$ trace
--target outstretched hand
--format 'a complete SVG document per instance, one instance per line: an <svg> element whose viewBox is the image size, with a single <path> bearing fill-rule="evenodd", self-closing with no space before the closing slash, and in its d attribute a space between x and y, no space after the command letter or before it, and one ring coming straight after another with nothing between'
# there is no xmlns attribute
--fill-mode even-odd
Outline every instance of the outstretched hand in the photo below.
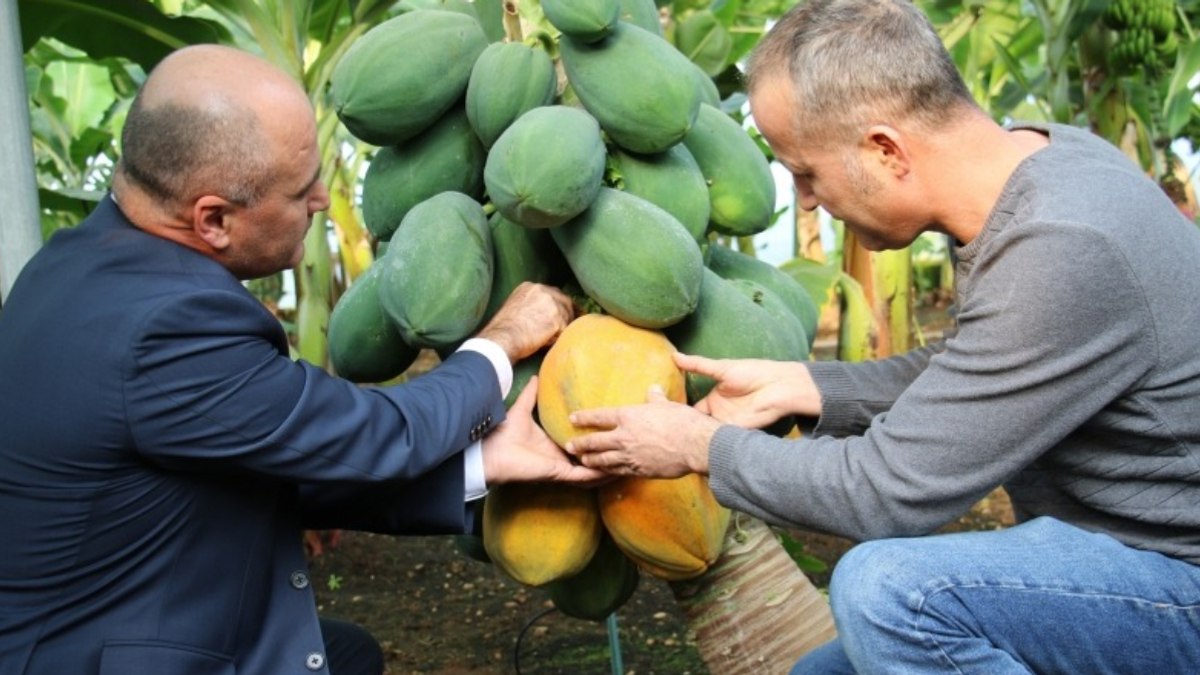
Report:
<svg viewBox="0 0 1200 675"><path fill-rule="evenodd" d="M511 363L515 363L537 351L554 340L574 317L574 307L571 299L559 289L546 285L523 281L509 296L497 312L478 334L478 337L489 339L498 344L507 354Z"/></svg>
<svg viewBox="0 0 1200 675"><path fill-rule="evenodd" d="M588 485L603 482L609 478L603 472L574 463L569 455L559 448L533 420L532 413L536 401L537 377L533 376L529 381L509 410L505 420L491 433L482 440L485 483L490 487L502 483L527 481L558 482Z"/></svg>
<svg viewBox="0 0 1200 675"><path fill-rule="evenodd" d="M750 428L762 428L792 413L815 416L820 414L820 397L806 368L801 363L753 359L711 359L698 356L675 353L675 362L682 370L713 378L717 382L708 394L695 404L696 409L723 422Z"/></svg>
<svg viewBox="0 0 1200 675"><path fill-rule="evenodd" d="M576 411L569 416L573 425L598 430L575 438L567 446L568 452L577 456L584 465L615 474L662 478L675 478L690 473L706 474L708 470L708 444L720 422L685 404L668 400L659 387L652 387L644 404Z"/></svg>

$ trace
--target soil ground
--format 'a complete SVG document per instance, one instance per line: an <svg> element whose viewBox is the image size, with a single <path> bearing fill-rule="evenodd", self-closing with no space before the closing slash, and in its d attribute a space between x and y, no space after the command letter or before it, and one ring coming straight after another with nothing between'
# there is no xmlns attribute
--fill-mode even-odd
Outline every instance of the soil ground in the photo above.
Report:
<svg viewBox="0 0 1200 675"><path fill-rule="evenodd" d="M606 624L566 617L554 610L544 590L522 586L491 565L468 557L449 536L404 538L344 531L333 546L327 540L323 553L312 557L311 566L321 615L351 620L368 628L384 647L389 675L427 674L432 675L550 674L599 675L614 673ZM616 614L619 654L625 675L709 675L666 582L643 574L635 595ZM998 490L945 531L996 529L1012 523L1007 496ZM803 551L832 567L851 544L847 539L794 530L788 533L803 544ZM819 588L827 587L829 571L808 575Z"/></svg>
<svg viewBox="0 0 1200 675"><path fill-rule="evenodd" d="M311 556L311 570L321 615L355 621L370 630L384 647L389 675L427 674L432 675L548 674L601 675L615 673L607 624L566 617L554 610L545 591L520 585L491 565L467 556L450 536L402 538L347 531L336 535L322 534L323 552ZM633 597L616 613L618 652L624 675L709 675L667 583L644 574ZM825 563L827 571L808 574L818 589L827 587L830 570L851 544L848 540L809 532L787 532L803 545L803 553ZM994 529L1012 524L1011 509L1005 494L998 489L945 531ZM922 323L937 332L936 316L924 315ZM818 341L817 358L829 346Z"/></svg>

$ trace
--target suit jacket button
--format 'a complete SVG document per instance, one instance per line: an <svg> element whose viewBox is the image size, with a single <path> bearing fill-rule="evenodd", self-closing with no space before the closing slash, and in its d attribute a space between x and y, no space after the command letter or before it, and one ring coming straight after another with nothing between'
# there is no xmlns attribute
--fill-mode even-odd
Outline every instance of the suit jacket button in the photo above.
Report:
<svg viewBox="0 0 1200 675"><path fill-rule="evenodd" d="M485 418L484 422L485 426L489 426L492 424L493 420L492 416L490 414L485 417Z"/></svg>
<svg viewBox="0 0 1200 675"><path fill-rule="evenodd" d="M306 573L302 571L293 571L290 576L290 583L294 589L301 590L307 588L309 585L309 579Z"/></svg>
<svg viewBox="0 0 1200 675"><path fill-rule="evenodd" d="M325 658L323 654L319 652L312 652L307 655L305 663L306 668L311 671L317 671L322 669L325 664Z"/></svg>

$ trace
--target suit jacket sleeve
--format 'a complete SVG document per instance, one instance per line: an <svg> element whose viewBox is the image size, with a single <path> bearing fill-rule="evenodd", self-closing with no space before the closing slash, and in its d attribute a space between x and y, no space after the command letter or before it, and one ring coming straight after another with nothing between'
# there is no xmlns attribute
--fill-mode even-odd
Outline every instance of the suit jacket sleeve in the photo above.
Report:
<svg viewBox="0 0 1200 675"><path fill-rule="evenodd" d="M168 298L147 315L131 347L124 392L124 401L137 451L149 461L168 468L193 471L244 472L307 485L405 482L429 473L465 448L475 435L504 419L504 407L494 369L483 355L467 352L455 354L430 372L399 386L380 388L359 387L282 354L286 347L279 324L252 296L233 290L202 290ZM457 506L462 514L461 460L456 462L459 481L445 480L450 468L436 474L448 493L457 492Z"/></svg>
<svg viewBox="0 0 1200 675"><path fill-rule="evenodd" d="M452 457L421 477L410 481L392 481L377 483L334 483L304 484L300 486L300 520L303 527L311 529L348 529L381 533L413 535L464 533L471 529L475 510L482 502L465 502L463 496L464 481L462 463L458 457Z"/></svg>

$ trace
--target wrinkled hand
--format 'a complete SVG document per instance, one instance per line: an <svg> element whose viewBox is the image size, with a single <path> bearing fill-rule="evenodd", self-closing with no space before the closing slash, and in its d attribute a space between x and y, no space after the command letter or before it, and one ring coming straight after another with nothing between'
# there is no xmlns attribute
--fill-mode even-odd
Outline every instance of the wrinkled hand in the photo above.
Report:
<svg viewBox="0 0 1200 675"><path fill-rule="evenodd" d="M799 363L754 359L714 359L675 353L676 364L683 370L713 378L717 382L708 395L694 405L698 410L723 422L749 428L762 428L792 413L816 416L820 414L820 397L806 368Z"/></svg>
<svg viewBox="0 0 1200 675"><path fill-rule="evenodd" d="M490 339L502 347L513 364L532 354L555 339L572 319L574 311L571 299L559 290L550 286L523 281L509 296L498 311L479 333L478 337Z"/></svg>
<svg viewBox="0 0 1200 675"><path fill-rule="evenodd" d="M567 450L579 458L583 464L612 474L664 478L675 478L691 473L708 474L708 444L720 422L685 404L668 400L659 387L652 387L645 404L577 411L569 417L574 425L599 429L568 442Z"/></svg>
<svg viewBox="0 0 1200 675"><path fill-rule="evenodd" d="M536 401L537 377L533 376L529 381L509 410L504 421L491 433L483 439L482 450L484 465L485 483L489 486L510 482L529 481L550 481L589 485L604 482L608 477L600 471L575 464L570 456L557 446L533 420L532 413Z"/></svg>

